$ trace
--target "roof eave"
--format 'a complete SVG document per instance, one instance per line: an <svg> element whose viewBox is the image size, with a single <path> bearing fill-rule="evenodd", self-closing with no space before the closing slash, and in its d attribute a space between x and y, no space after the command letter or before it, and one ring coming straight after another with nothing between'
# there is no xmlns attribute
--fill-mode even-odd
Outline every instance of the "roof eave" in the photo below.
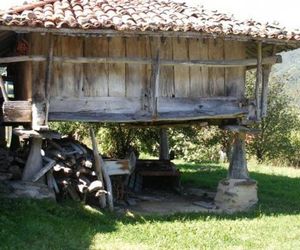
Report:
<svg viewBox="0 0 300 250"><path fill-rule="evenodd" d="M64 35L77 36L105 36L109 37L116 36L122 36L126 37L137 36L165 37L176 37L199 38L223 38L224 40L249 41L259 41L265 43L271 44L292 46L296 48L300 46L300 40L289 40L283 39L269 38L255 37L247 35L222 34L214 33L209 33L189 31L142 31L138 30L130 31L119 31L111 29L91 29L69 28L50 28L40 27L18 26L12 26L0 25L0 31L13 31L17 33L29 33L33 32L38 33L48 33Z"/></svg>

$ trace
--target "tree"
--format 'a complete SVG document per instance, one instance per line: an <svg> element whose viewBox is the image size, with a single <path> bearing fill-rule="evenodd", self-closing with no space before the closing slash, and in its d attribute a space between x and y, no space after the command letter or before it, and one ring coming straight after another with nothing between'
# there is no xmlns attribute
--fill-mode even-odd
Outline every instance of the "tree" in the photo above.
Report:
<svg viewBox="0 0 300 250"><path fill-rule="evenodd" d="M300 124L298 112L292 103L292 99L287 95L284 84L277 78L272 78L269 85L268 106L268 112L266 117L262 119L262 122L253 126L260 129L262 132L249 142L248 148L250 154L255 155L258 161L289 161L290 157L295 154L295 150L297 150L293 144L293 139L292 135L297 131L299 132L299 126ZM253 80L252 84L250 81L250 88L255 85Z"/></svg>

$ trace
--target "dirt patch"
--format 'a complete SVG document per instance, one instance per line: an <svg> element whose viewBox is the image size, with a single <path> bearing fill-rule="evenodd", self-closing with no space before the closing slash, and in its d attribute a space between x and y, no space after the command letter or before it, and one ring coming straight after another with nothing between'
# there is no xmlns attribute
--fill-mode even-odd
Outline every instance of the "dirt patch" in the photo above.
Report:
<svg viewBox="0 0 300 250"><path fill-rule="evenodd" d="M128 211L135 214L139 214L143 215L150 214L166 215L170 215L178 213L210 212L217 213L221 211L215 206L213 199L216 193L210 192L206 192L205 190L193 188L194 189L187 189L181 194L177 194L173 192L158 190L160 191L150 190L145 191L141 194L132 194L128 200L129 206L125 207L120 206L118 211Z"/></svg>

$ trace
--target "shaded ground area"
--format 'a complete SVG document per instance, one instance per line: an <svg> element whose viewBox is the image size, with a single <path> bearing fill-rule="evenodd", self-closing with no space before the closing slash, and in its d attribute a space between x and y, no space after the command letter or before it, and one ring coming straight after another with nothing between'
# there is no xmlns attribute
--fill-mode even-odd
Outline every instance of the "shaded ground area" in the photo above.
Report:
<svg viewBox="0 0 300 250"><path fill-rule="evenodd" d="M127 210L133 213L137 213L143 215L155 214L160 215L171 215L176 213L209 212L213 212L220 213L220 210L216 208L213 201L215 194L214 192L206 191L202 189L194 188L187 188L183 190L181 194L169 191L155 190L151 190L145 191L141 194L135 194L132 199L137 203L128 207Z"/></svg>
<svg viewBox="0 0 300 250"><path fill-rule="evenodd" d="M124 215L102 212L87 206L71 203L56 204L51 202L26 201L2 199L0 205L0 235L1 249L300 249L300 170L288 168L271 168L267 166L250 167L253 178L259 181L259 194L260 202L257 208L251 212L232 215L218 215L203 213L183 213L170 216L161 216L155 215L139 216L130 212ZM214 164L205 164L199 165L183 164L178 166L183 173L183 182L185 186L215 190L218 181L226 176L227 170L222 166Z"/></svg>

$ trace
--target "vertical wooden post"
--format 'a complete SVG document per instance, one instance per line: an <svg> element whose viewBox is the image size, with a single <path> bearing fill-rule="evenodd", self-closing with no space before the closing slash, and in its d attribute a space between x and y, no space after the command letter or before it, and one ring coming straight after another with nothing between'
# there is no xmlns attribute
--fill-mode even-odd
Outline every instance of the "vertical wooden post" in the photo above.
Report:
<svg viewBox="0 0 300 250"><path fill-rule="evenodd" d="M245 142L245 136L246 134L242 132L236 132L234 138L232 154L229 167L228 178L231 179L249 179L249 175L247 167L246 155Z"/></svg>
<svg viewBox="0 0 300 250"><path fill-rule="evenodd" d="M262 87L261 104L261 118L266 117L267 113L267 109L268 95L268 91L269 77L271 70L271 66L269 65L264 65L263 68L263 82Z"/></svg>
<svg viewBox="0 0 300 250"><path fill-rule="evenodd" d="M152 64L152 68L151 87L152 107L152 115L153 119L156 119L158 114L158 94L159 90L160 72L160 44L161 42L159 37L157 40L156 49L156 53L155 58Z"/></svg>
<svg viewBox="0 0 300 250"><path fill-rule="evenodd" d="M49 88L51 81L52 72L53 64L54 39L53 35L50 35L49 52L47 62L46 73L45 82L44 86L41 86L40 92L36 93L33 97L32 110L32 128L35 130L47 130L48 128L48 124L49 102Z"/></svg>
<svg viewBox="0 0 300 250"><path fill-rule="evenodd" d="M99 153L97 144L94 132L92 128L90 128L90 133L92 144L95 167L95 170L97 177L100 182L104 183L103 181L102 168L104 167L102 163L101 165L101 159ZM106 206L106 200L104 195L100 195L99 199L99 203L101 208L105 208Z"/></svg>
<svg viewBox="0 0 300 250"><path fill-rule="evenodd" d="M256 119L257 121L261 120L261 103L260 92L260 88L262 85L263 80L262 69L262 42L259 42L257 46L257 68L256 81L255 90L256 108Z"/></svg>
<svg viewBox="0 0 300 250"><path fill-rule="evenodd" d="M160 150L159 159L162 160L170 160L169 151L169 146L167 130L168 129L162 128L160 130Z"/></svg>
<svg viewBox="0 0 300 250"><path fill-rule="evenodd" d="M95 166L97 174L99 180L103 183L103 179L105 181L107 192L107 199L110 212L114 210L113 198L113 194L111 181L107 171L104 165L104 162L98 150L98 148L96 140L93 129L91 127L90 132L93 148L93 153L95 161ZM105 207L106 202L103 201L101 197L103 197L104 196L100 196L100 205L102 206L104 205Z"/></svg>
<svg viewBox="0 0 300 250"><path fill-rule="evenodd" d="M39 171L42 167L42 158L41 154L42 144L42 138L32 138L31 141L31 147L30 151L23 173L22 180L25 181L31 181L34 175L39 172Z"/></svg>

